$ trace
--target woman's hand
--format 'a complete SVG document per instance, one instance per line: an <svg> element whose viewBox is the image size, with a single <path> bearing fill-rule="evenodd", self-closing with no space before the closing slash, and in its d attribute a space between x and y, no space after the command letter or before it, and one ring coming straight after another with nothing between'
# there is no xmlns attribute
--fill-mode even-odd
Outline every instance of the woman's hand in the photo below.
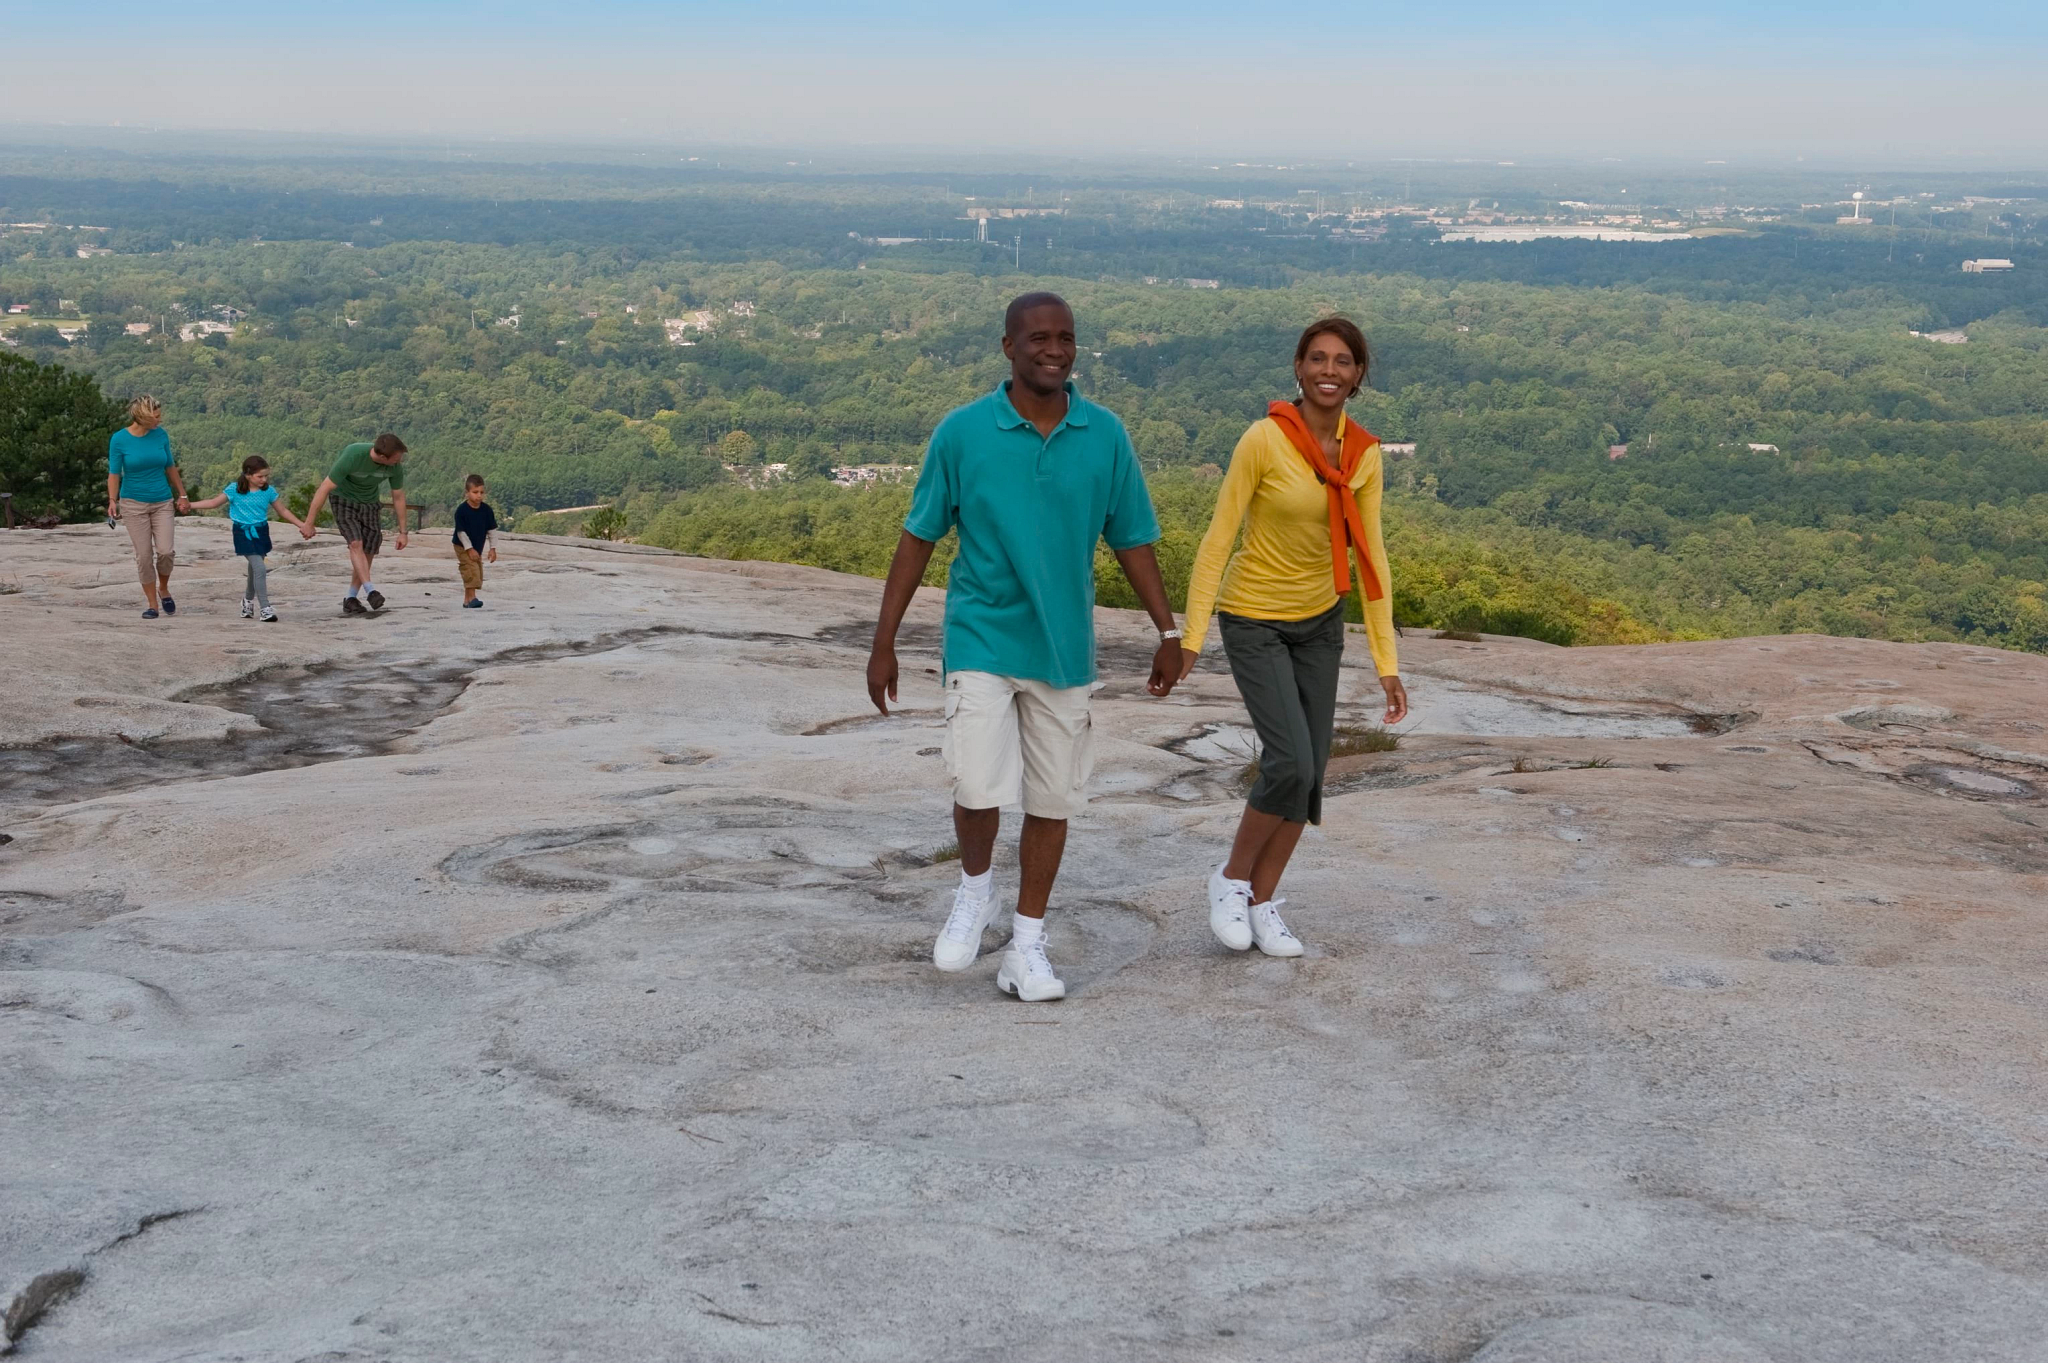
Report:
<svg viewBox="0 0 2048 1363"><path fill-rule="evenodd" d="M1379 679L1386 697L1386 706L1383 723L1390 727L1397 724L1408 716L1409 704L1405 688L1398 675L1386 675Z"/></svg>
<svg viewBox="0 0 2048 1363"><path fill-rule="evenodd" d="M118 502L110 500L106 510L107 517L110 521L119 519L120 517Z"/></svg>
<svg viewBox="0 0 2048 1363"><path fill-rule="evenodd" d="M1199 660L1199 654L1183 647L1181 653L1180 668L1177 681L1184 680L1193 671Z"/></svg>
<svg viewBox="0 0 2048 1363"><path fill-rule="evenodd" d="M181 495L175 499L174 507L178 514L189 514L193 508L189 497Z"/></svg>

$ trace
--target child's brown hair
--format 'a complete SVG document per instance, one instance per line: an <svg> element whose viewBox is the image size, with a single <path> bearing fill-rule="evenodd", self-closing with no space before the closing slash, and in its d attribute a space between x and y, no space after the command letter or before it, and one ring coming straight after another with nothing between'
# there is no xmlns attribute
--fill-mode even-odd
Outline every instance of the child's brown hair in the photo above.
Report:
<svg viewBox="0 0 2048 1363"><path fill-rule="evenodd" d="M464 485L466 489L474 487L481 487L485 486L485 481L481 474L472 473L466 476Z"/></svg>
<svg viewBox="0 0 2048 1363"><path fill-rule="evenodd" d="M236 485L237 494L246 494L251 490L250 481L253 474L266 470L270 467L262 456L252 455L245 458Z"/></svg>

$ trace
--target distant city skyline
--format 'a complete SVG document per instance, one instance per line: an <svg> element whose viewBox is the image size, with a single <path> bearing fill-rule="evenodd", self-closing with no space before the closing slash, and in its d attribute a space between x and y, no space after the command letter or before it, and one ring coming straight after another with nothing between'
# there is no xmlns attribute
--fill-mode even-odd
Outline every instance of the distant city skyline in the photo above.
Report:
<svg viewBox="0 0 2048 1363"><path fill-rule="evenodd" d="M91 7L18 0L0 6L14 59L0 91L0 122L318 133L1012 150L1070 154L1150 153L1332 158L1416 155L1969 155L2048 160L2048 7L1998 1L1962 9L1909 0L1779 6L1747 0L1682 13L1597 0L1561 16L1490 0L1460 6L1283 14L1239 3L1055 3L1021 11L914 0L888 6L591 1L577 6L369 0L317 14L235 0L206 5L109 0ZM82 28L118 40L119 56L80 59Z"/></svg>

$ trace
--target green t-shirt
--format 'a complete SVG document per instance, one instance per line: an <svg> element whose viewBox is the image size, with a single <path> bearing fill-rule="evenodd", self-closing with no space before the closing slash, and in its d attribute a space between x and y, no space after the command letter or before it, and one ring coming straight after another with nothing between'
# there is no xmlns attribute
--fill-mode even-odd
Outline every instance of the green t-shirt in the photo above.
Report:
<svg viewBox="0 0 2048 1363"><path fill-rule="evenodd" d="M336 495L356 502L376 502L381 500L380 484L387 481L391 489L400 490L404 487L403 462L387 465L376 463L372 457L372 443L359 442L348 445L343 449L327 475L334 483Z"/></svg>
<svg viewBox="0 0 2048 1363"><path fill-rule="evenodd" d="M935 541L957 525L960 548L950 568L945 613L944 664L947 671L982 671L1069 688L1094 682L1095 553L1098 539L1119 551L1154 542L1161 534L1129 437L1116 417L1069 387L1069 412L1047 439L1015 410L1005 386L947 415L935 430L922 466L905 528L917 538Z"/></svg>

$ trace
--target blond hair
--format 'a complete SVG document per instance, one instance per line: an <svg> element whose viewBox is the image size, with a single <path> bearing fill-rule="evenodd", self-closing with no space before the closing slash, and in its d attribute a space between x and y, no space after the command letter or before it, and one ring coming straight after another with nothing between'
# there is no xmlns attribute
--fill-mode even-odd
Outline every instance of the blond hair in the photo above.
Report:
<svg viewBox="0 0 2048 1363"><path fill-rule="evenodd" d="M162 405L155 397L146 394L134 397L128 405L128 409L131 420L139 420L146 417L161 417Z"/></svg>

